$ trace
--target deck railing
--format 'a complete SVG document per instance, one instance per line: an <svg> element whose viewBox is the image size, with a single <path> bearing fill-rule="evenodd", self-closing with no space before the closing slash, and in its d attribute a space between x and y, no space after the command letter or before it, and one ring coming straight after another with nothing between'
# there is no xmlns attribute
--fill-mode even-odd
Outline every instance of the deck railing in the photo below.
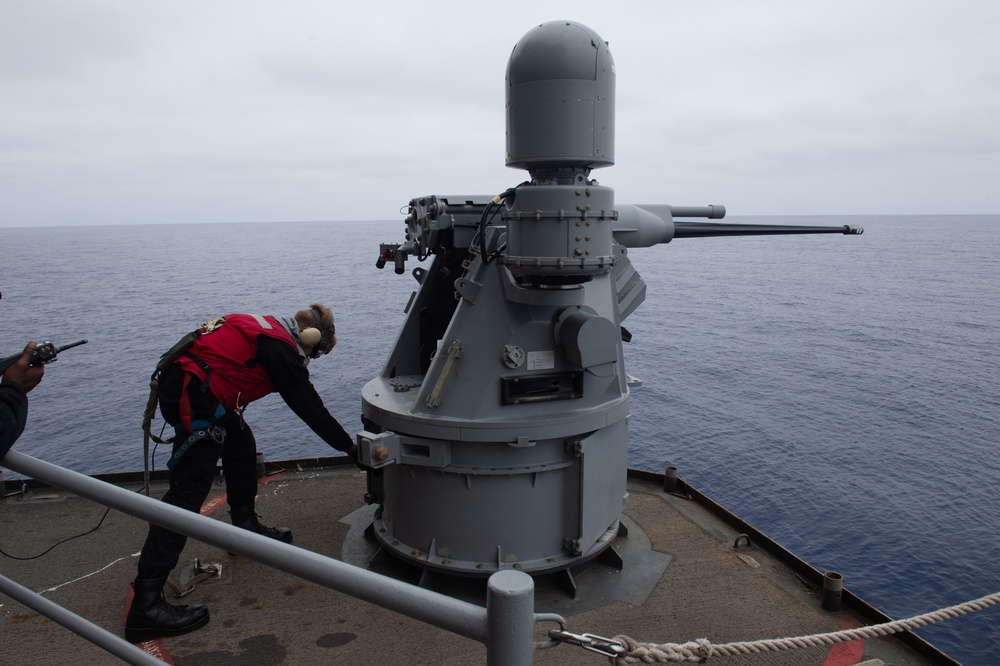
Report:
<svg viewBox="0 0 1000 666"><path fill-rule="evenodd" d="M474 640L486 645L488 666L522 666L532 663L534 648L534 625L536 621L551 621L566 625L560 616L533 613L534 583L528 574L514 570L498 571L488 579L486 608L396 580L293 545L279 542L52 464L12 450L0 459L3 466L22 474L133 516L255 560L309 581ZM130 663L137 664L163 664L159 660L114 634L76 615L36 593L0 575L0 591Z"/></svg>

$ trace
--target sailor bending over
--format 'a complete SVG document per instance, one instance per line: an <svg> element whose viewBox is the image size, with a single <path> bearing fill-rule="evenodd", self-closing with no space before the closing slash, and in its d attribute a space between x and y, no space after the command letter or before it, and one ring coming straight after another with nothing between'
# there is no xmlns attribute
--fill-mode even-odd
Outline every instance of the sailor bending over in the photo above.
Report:
<svg viewBox="0 0 1000 666"><path fill-rule="evenodd" d="M260 523L254 509L257 490L255 439L242 411L250 402L277 391L293 412L330 446L356 456L354 441L326 408L309 379L307 362L329 352L336 343L333 315L329 308L315 303L290 318L267 315L230 314L202 325L164 356L153 378L158 379L158 402L162 417L175 428L168 489L163 502L197 512L204 503L215 477L217 462L221 457L233 525L287 543L293 539L287 527L268 527ZM133 584L135 595L126 619L125 638L136 643L158 636L183 634L206 625L210 613L204 605L178 606L166 603L161 590L186 544L186 536L151 523L138 563L138 574Z"/></svg>

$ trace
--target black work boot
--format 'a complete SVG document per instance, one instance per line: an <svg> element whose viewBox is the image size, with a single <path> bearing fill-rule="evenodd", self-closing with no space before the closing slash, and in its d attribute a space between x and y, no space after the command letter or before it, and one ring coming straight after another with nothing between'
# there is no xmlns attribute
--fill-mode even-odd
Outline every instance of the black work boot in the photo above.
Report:
<svg viewBox="0 0 1000 666"><path fill-rule="evenodd" d="M292 533L290 529L286 527L268 527L260 523L252 505L230 509L231 521L234 526L286 543L291 543L292 539Z"/></svg>
<svg viewBox="0 0 1000 666"><path fill-rule="evenodd" d="M178 606L169 603L163 598L162 589L165 579L137 579L133 582L134 596L125 623L125 639L134 643L145 641L156 637L180 635L200 628L209 622L209 610L202 604Z"/></svg>

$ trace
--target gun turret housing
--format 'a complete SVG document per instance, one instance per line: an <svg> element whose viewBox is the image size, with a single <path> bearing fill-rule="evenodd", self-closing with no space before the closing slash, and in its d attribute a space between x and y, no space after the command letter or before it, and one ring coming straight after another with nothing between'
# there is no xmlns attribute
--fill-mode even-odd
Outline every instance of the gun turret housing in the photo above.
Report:
<svg viewBox="0 0 1000 666"><path fill-rule="evenodd" d="M395 344L380 375L365 385L361 396L365 431L358 434L360 464L368 470L368 499L377 506L372 530L384 552L423 571L483 577L503 568L568 576L577 565L596 559L621 567L612 544L622 531L621 516L626 496L629 390L621 343L630 337L621 324L643 301L647 287L629 260L628 248L648 247L682 237L763 233L849 233L844 227L758 227L692 222L675 218L723 219L724 206L616 205L613 190L588 178L592 169L614 164L615 65L606 42L590 29L575 22L559 21L536 26L514 48L507 66L507 166L529 170L530 180L496 195L426 195L410 200L404 243L381 245L377 266L392 260L399 274L409 256L431 264L411 271L418 284Z"/></svg>

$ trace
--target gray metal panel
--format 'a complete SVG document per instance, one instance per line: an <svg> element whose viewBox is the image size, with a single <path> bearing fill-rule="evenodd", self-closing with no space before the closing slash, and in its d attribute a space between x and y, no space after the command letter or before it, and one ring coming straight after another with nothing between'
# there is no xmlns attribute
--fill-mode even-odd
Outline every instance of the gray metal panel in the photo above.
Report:
<svg viewBox="0 0 1000 666"><path fill-rule="evenodd" d="M594 544L618 519L625 506L627 494L627 461L628 419L623 419L582 440L582 455L584 463L581 467L582 478L581 487L581 543Z"/></svg>

